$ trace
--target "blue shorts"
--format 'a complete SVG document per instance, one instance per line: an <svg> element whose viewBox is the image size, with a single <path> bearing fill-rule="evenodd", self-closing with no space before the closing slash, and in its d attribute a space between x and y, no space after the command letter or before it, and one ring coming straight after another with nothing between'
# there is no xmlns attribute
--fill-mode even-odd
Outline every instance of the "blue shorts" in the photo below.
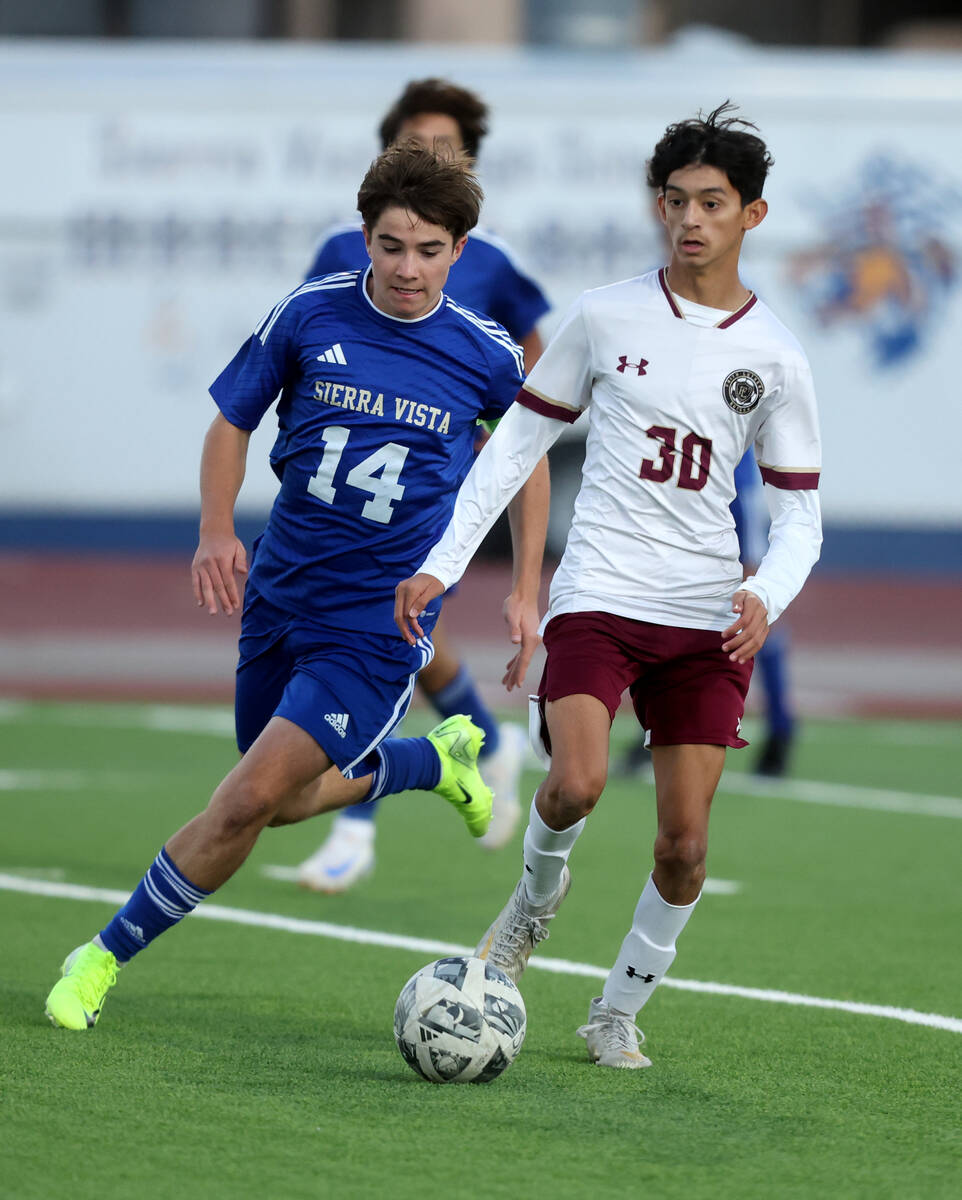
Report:
<svg viewBox="0 0 962 1200"><path fill-rule="evenodd" d="M417 673L432 660L434 649L428 636L411 648L401 637L311 625L291 617L268 602L248 584L242 624L235 693L235 724L238 748L245 754L274 714L283 717L307 731L346 776L403 720L413 693Z"/></svg>

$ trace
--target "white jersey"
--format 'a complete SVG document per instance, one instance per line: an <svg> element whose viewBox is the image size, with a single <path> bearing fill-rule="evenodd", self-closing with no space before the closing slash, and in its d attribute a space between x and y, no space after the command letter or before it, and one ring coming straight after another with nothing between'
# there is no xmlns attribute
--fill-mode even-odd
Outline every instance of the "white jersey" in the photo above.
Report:
<svg viewBox="0 0 962 1200"><path fill-rule="evenodd" d="M807 359L794 337L753 294L741 308L710 328L686 320L661 270L584 293L573 306L524 385L519 402L545 416L571 422L587 409L589 425L583 479L565 552L552 582L548 618L561 613L599 610L661 624L720 630L731 624L731 600L743 580L730 504L735 496L734 468L753 443L764 482L773 488L802 491L818 487L820 448L813 386Z"/></svg>

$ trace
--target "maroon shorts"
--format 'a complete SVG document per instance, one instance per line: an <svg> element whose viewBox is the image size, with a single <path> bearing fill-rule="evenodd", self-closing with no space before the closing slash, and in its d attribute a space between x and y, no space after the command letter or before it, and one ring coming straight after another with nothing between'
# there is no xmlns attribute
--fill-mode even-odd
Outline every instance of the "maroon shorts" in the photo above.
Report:
<svg viewBox="0 0 962 1200"><path fill-rule="evenodd" d="M601 612L560 614L549 621L543 637L547 658L539 689L540 705L574 694L590 694L605 704L612 720L627 687L640 724L648 731L650 745L713 744L740 748L749 744L738 735L754 662L735 664L721 648L721 632L664 626Z"/></svg>

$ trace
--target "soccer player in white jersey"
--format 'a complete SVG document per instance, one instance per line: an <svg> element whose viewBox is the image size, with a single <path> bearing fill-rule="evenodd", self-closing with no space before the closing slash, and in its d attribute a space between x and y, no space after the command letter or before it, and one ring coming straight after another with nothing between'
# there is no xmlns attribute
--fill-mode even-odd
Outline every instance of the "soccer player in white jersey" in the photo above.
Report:
<svg viewBox="0 0 962 1200"><path fill-rule="evenodd" d="M457 490L472 464L477 420L499 418L512 404L523 376L522 351L501 326L450 301L441 290L481 209L481 188L463 163L410 144L383 153L369 168L358 195L372 261L366 270L326 276L299 287L275 306L210 388L218 410L206 437L202 459L200 540L193 564L195 595L213 615L239 606L238 572L247 574L234 705L240 761L215 790L207 808L167 840L128 901L95 937L69 955L47 1000L47 1016L58 1026L80 1030L93 1026L120 967L184 917L241 867L262 831L373 796L417 788L437 791L455 806L477 838L490 822L491 794L476 768L483 733L464 715L453 715L424 738L391 738L407 709L418 671L431 659L430 631L441 605L433 605L417 644L406 645L394 623L395 580L414 570L448 524ZM234 504L243 480L249 436L277 398L278 432L270 458L281 485L248 572L245 549L234 533ZM536 646L540 549L517 579L518 630L524 660Z"/></svg>
<svg viewBox="0 0 962 1200"><path fill-rule="evenodd" d="M672 250L667 268L583 294L571 309L460 491L451 523L416 575L398 585L395 620L410 643L419 636L419 615L463 570L488 526L566 424L587 409L589 422L584 476L563 558L554 576L543 636L548 658L533 712L534 733L549 771L531 806L521 882L477 950L517 980L569 888L568 856L607 780L610 723L626 687L651 746L658 820L653 867L601 995L591 1000L583 1035L593 1062L618 1069L650 1066L639 1048L637 1015L674 960L676 941L695 908L705 876L709 813L728 747L744 747L739 730L754 656L816 562L822 537L818 497L820 443L811 372L797 340L739 280L741 242L767 215L763 186L771 161L764 142L723 106L708 115L669 126L648 164ZM769 549L754 574L743 580L732 513L735 467L749 446L754 446L772 519Z"/></svg>

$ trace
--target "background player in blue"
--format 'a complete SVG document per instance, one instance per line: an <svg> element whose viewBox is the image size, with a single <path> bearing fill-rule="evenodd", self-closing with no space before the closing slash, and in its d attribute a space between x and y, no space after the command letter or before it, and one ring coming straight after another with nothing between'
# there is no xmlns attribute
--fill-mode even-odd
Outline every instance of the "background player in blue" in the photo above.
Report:
<svg viewBox="0 0 962 1200"><path fill-rule="evenodd" d="M465 166L416 146L398 146L380 156L367 172L358 196L371 252L370 268L310 281L277 304L210 388L219 409L205 440L201 471L201 530L193 571L198 604L232 613L239 603L236 574L247 569L244 547L234 534L233 511L244 473L249 435L278 396L278 435L270 457L281 484L265 530L255 547L245 596L236 689L237 741L243 757L215 790L208 807L169 839L127 902L95 937L68 955L45 1010L54 1025L80 1030L94 1026L118 968L188 913L241 866L265 826L292 823L365 797L419 787L437 791L458 808L475 837L483 834L490 819L491 795L475 766L483 734L465 716L453 716L425 738L388 739L406 711L417 672L433 654L429 635L409 647L393 628L394 585L399 572L413 570L449 521L457 489L472 464L476 421L497 418L511 405L523 376L520 349L500 326L452 302L440 290L479 212L482 191ZM510 672L519 683L536 644L540 554L529 573L521 563L516 598L525 615ZM426 634L440 609L433 605Z"/></svg>
<svg viewBox="0 0 962 1200"><path fill-rule="evenodd" d="M780 623L775 623L762 647L755 656L764 691L766 734L761 752L755 763L754 770L758 775L780 777L788 771L795 724L791 706L787 674L788 638ZM731 506L743 564L747 574L753 574L768 549L769 514L763 495L762 482L753 451L749 450L736 467L734 477L736 496Z"/></svg>
<svg viewBox="0 0 962 1200"><path fill-rule="evenodd" d="M445 630L443 615L432 634L436 655L417 679L430 703L442 717L466 712L486 733L478 764L485 780L494 790L493 822L479 844L491 850L509 843L521 815L518 787L527 744L525 730L513 723L498 724ZM550 307L539 286L520 269L503 242L477 227L451 270L445 290L450 297L500 322L523 348L526 371L531 369L543 349L536 324ZM382 148L411 138L430 148L441 143L474 162L488 127L488 108L477 95L446 80L432 78L411 81L383 119L379 129ZM339 812L324 843L298 869L301 884L326 893L342 892L373 870L376 800ZM321 238L307 278L367 266L367 250L359 220L329 229Z"/></svg>

